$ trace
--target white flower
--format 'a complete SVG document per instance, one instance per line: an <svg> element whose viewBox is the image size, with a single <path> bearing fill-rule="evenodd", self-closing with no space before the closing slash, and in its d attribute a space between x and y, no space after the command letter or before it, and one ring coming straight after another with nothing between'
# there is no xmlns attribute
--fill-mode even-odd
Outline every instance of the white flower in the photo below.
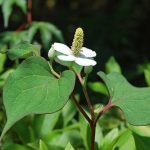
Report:
<svg viewBox="0 0 150 150"><path fill-rule="evenodd" d="M70 49L72 48L70 48L64 44L60 43L54 43L52 46L52 48L56 51L60 53L57 56L58 59L64 61L73 61L77 63L78 65L85 66L95 66L97 64L95 60L91 59L96 56L96 52L89 49L85 47L82 47L78 55L74 55L72 50ZM50 54L50 51L49 52Z"/></svg>

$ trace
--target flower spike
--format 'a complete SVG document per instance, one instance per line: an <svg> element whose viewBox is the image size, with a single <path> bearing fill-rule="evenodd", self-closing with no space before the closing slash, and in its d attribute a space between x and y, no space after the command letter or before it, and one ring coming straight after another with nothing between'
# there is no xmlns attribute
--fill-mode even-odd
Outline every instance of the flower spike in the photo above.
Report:
<svg viewBox="0 0 150 150"><path fill-rule="evenodd" d="M79 27L79 28L76 29L73 41L71 48L71 50L72 50L74 55L76 56L80 54L81 50L82 46L83 48L83 43L84 39L82 38L84 38L84 34L83 29Z"/></svg>

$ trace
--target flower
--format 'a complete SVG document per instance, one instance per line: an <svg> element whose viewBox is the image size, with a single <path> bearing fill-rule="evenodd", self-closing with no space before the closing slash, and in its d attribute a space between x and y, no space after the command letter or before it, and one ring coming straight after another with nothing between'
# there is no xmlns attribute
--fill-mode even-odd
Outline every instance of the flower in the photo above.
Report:
<svg viewBox="0 0 150 150"><path fill-rule="evenodd" d="M83 46L83 30L80 28L78 28L75 33L73 41L71 48L70 49L67 45L60 43L55 43L52 45L52 49L60 53L57 56L58 59L64 61L73 61L79 65L84 66L95 66L97 64L95 60L91 59L96 56L96 52L89 49L85 47L81 47ZM51 53L50 50L48 55L52 54Z"/></svg>

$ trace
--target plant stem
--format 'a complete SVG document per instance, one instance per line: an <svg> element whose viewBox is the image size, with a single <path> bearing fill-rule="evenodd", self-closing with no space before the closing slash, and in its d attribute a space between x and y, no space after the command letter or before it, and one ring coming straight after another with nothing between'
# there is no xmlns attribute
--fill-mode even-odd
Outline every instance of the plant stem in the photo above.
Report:
<svg viewBox="0 0 150 150"><path fill-rule="evenodd" d="M27 21L29 24L32 23L32 11L31 13L32 7L32 0L28 0L27 3L28 7L26 8L28 8L27 17Z"/></svg>
<svg viewBox="0 0 150 150"><path fill-rule="evenodd" d="M75 103L79 110L83 115L88 122L90 124L91 124L91 120L84 110L79 103L73 93L72 92L71 97Z"/></svg>
<svg viewBox="0 0 150 150"><path fill-rule="evenodd" d="M85 95L86 100L90 111L92 121L93 119L93 122L95 118L94 113L94 109L88 94L85 86L84 85L83 79L82 78L80 74L78 73L77 72L77 76L82 86L84 95Z"/></svg>
<svg viewBox="0 0 150 150"><path fill-rule="evenodd" d="M90 112L92 121L94 121L95 118L93 104L92 106L91 101L88 94L86 89L84 88L83 87L83 92L85 96L87 102Z"/></svg>
<svg viewBox="0 0 150 150"><path fill-rule="evenodd" d="M32 0L27 0L27 23L24 23L18 27L18 28L14 31L19 32L25 29L27 25L32 23L32 11L31 13L32 7Z"/></svg>
<svg viewBox="0 0 150 150"><path fill-rule="evenodd" d="M99 112L94 122L96 123L94 124L96 124L99 118L106 112L114 105L111 100L110 100L108 104Z"/></svg>
<svg viewBox="0 0 150 150"><path fill-rule="evenodd" d="M91 137L90 150L94 150L95 148L95 137L96 129L96 125L97 124L93 123L91 124L90 125L91 133Z"/></svg>
<svg viewBox="0 0 150 150"><path fill-rule="evenodd" d="M52 73L55 77L59 79L60 77L60 75L54 70L52 66L52 62L48 62L50 69Z"/></svg>
<svg viewBox="0 0 150 150"><path fill-rule="evenodd" d="M95 118L94 109L89 96L86 88L86 84L84 84L84 82L80 74L78 73L77 72L77 76L82 86L84 95L85 95L86 100L90 111L91 117L90 121L91 120L89 123L91 131L91 137L90 150L94 150L95 148L95 139L96 125Z"/></svg>
<svg viewBox="0 0 150 150"><path fill-rule="evenodd" d="M23 23L23 24L19 26L16 30L16 32L19 32L25 29L26 25L26 23Z"/></svg>

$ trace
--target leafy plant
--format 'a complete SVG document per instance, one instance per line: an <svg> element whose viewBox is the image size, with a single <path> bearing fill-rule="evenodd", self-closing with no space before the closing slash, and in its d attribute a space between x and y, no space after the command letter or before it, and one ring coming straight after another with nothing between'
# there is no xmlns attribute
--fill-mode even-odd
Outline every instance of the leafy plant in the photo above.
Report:
<svg viewBox="0 0 150 150"><path fill-rule="evenodd" d="M98 72L98 76L101 81L93 79L89 81L89 77L94 70L93 68L97 63L94 59L96 52L84 47L83 34L83 30L79 27L75 34L71 48L63 44L64 40L61 32L56 26L51 23L42 21L33 21L31 12L32 6L32 0L0 0L4 21L5 27L8 27L9 20L14 10L13 7L19 7L27 17L27 21L24 21L23 24L14 31L8 31L0 34L0 68L0 95L3 87L3 97L0 96L0 114L1 146L2 150L57 150L72 150L76 149L87 150L115 150L117 149L122 150L126 149L133 150L149 150L150 128L144 125L150 124L149 114L150 114L149 107L150 87L140 88L136 87L130 84L122 74L123 69L112 55L105 64L105 72ZM113 38L115 49L117 45L116 36L123 44L128 43L127 37L119 38L123 35L128 35L127 31L118 35L115 29L113 34L110 32ZM148 86L149 84L149 62L144 67L143 65L140 73L144 73L145 79ZM108 32L106 23L116 21L118 19L107 19L102 27L106 26ZM45 55L49 49L48 55L49 59L43 58L43 49ZM99 44L99 39L103 43L102 37L98 37L97 41ZM96 39L95 32L93 29L94 37L91 41ZM48 3L57 3L54 1L45 1ZM5 117L4 108L6 111L7 121ZM93 92L88 92L90 88ZM122 12L120 9L116 12ZM63 43L56 43L56 41ZM92 95L94 91L96 94ZM4 107L2 104L3 100ZM96 104L94 104L96 99Z"/></svg>
<svg viewBox="0 0 150 150"><path fill-rule="evenodd" d="M149 102L150 92L150 88L138 88L131 85L120 73L114 72L110 73L107 75L102 72L97 73L104 81L108 89L109 95L109 102L104 106L98 110L96 114L87 91L86 84L89 75L91 71L90 66L88 71L88 66L95 65L95 61L91 59L91 56L95 56L95 52L86 48L79 47L84 43L77 41L83 36L82 30L81 28L76 30L74 41L73 45L75 50L79 49L78 50L85 56L81 58L75 57L79 54L70 54L71 50L63 44L54 44L50 50L49 54L50 62L41 57L40 53L36 53L36 49L34 45L30 44L22 44L10 50L10 58L18 59L25 55L29 53L31 55L26 55L28 58L24 60L14 72L8 78L3 91L4 104L6 111L7 117L7 121L2 133L1 139L9 129L13 126L15 122L30 114L38 114L53 113L59 111L67 102L70 96L72 98L81 113L86 120L84 124L81 124L81 134L83 131L83 139L85 138L84 142L86 149L94 150L95 146L100 148L103 144L104 149L107 149L104 147L129 147L124 142L124 138L129 140L130 142L135 141L130 130L123 131L118 137L118 133L117 129L113 131L116 132L116 136L113 138L117 140L114 145L112 138L109 145L106 139L110 137L106 135L105 141L101 144L95 145L95 137L100 137L96 133L96 129L99 130L97 125L99 118L103 116L108 110L115 106L119 107L123 112L125 116L127 122L136 125L146 125L150 123L149 116L150 115L149 106L146 102ZM63 62L65 57L65 61L75 61L81 68L86 67L84 80L81 76L82 70L76 71L75 66L69 65L69 70L63 71L61 75L54 71L52 64L52 60L59 59ZM88 105L89 111L89 115L81 105L76 98L74 94L75 78L75 74L80 82ZM53 135L57 136L61 135L59 130L52 134L50 131L50 139L53 140ZM45 143L41 139L40 144L40 149L48 149ZM87 142L89 141L89 133L91 136L91 142ZM60 53L68 53L68 56L63 55ZM88 64L81 62L83 61L89 61ZM44 137L44 141L47 141L47 137ZM143 110L144 107L145 113L141 113ZM64 125L68 125L68 121L64 124ZM68 131L69 137L72 136ZM133 144L133 149L135 148L135 144ZM77 46L75 42L79 42ZM89 125L91 130L89 132ZM83 48L83 51L79 50ZM70 116L72 117L74 113ZM82 129L84 125L84 130ZM53 145L55 145L52 141ZM36 56L29 56L34 55Z"/></svg>

